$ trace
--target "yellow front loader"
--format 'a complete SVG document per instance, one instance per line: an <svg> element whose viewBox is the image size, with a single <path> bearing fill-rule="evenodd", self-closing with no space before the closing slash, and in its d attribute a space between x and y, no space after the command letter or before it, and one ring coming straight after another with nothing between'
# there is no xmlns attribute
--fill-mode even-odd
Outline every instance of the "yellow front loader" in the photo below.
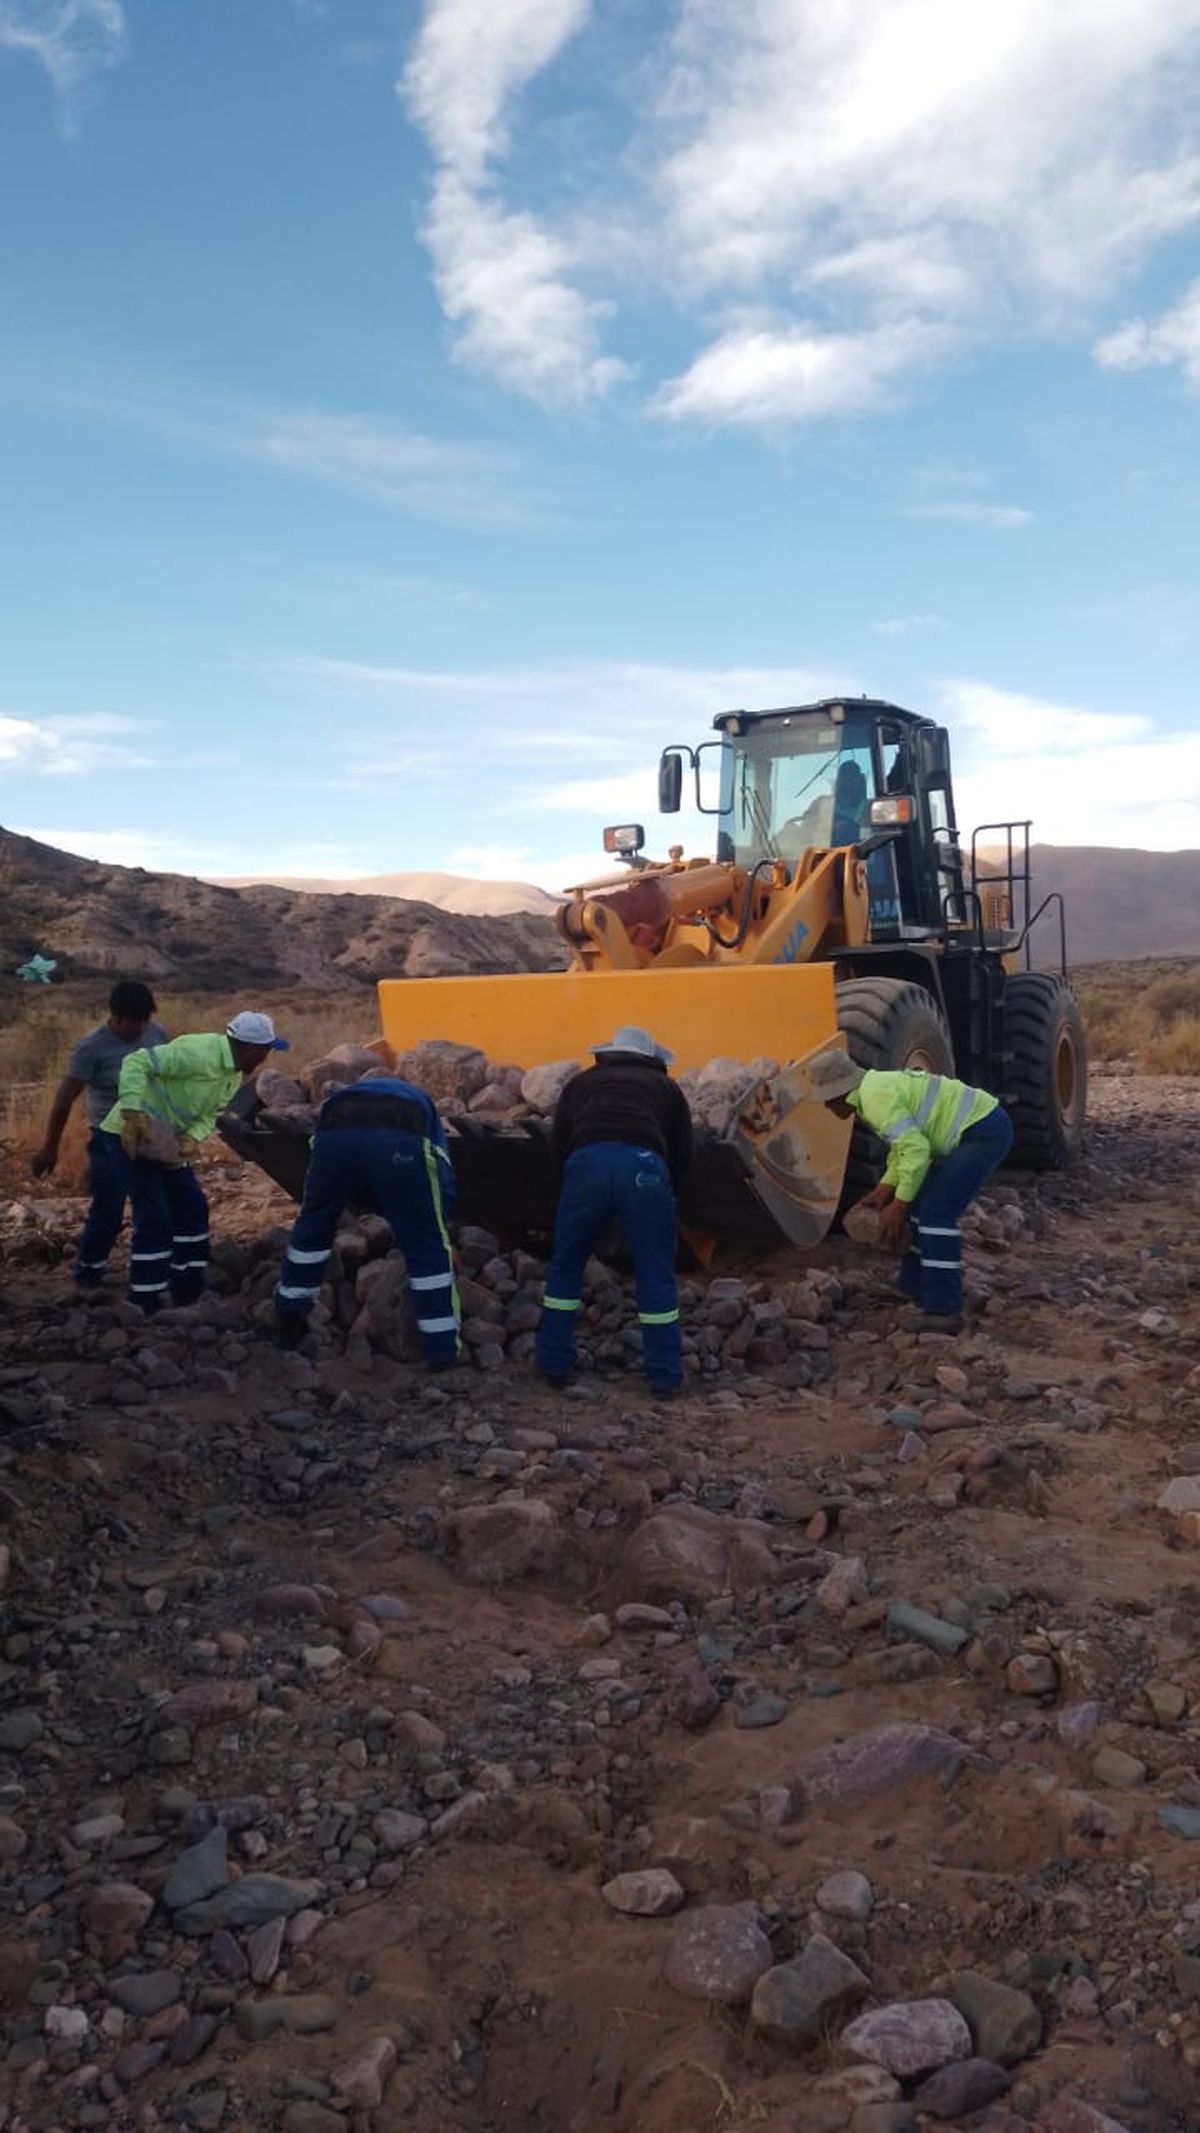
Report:
<svg viewBox="0 0 1200 2133"><path fill-rule="evenodd" d="M1032 1168L1061 1164L1080 1142L1086 1105L1086 1064L1080 1015L1067 980L1061 899L1032 904L1027 823L989 825L963 854L955 818L947 736L935 723L882 701L847 699L773 711L723 713L713 742L667 749L659 770L660 810L678 813L688 775L698 808L713 817L715 857L647 862L640 824L604 833L624 870L570 891L557 916L570 968L546 975L381 981L379 989L384 1057L434 1036L480 1047L494 1064L525 1066L589 1057L621 1024L642 1024L675 1053L679 1074L716 1058L777 1063L743 1101L728 1135L699 1134L695 1167L680 1203L684 1228L725 1245L820 1242L850 1183L865 1188L877 1168L878 1150L808 1098L808 1062L838 1036L866 1067L923 1066L992 1088L1010 1108L1016 1129L1014 1159ZM459 1187L457 1215L512 1237L546 1234L555 1189L544 1128L488 1125L470 1116L448 1120ZM226 1137L297 1192L304 1158L255 1127L250 1093ZM1058 922L1056 973L1029 968L1032 928L1041 920Z"/></svg>

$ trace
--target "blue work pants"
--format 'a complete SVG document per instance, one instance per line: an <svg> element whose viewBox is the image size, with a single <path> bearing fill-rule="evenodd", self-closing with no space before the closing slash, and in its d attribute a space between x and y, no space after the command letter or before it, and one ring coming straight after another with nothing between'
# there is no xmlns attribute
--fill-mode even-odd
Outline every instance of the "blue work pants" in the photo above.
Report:
<svg viewBox="0 0 1200 2133"><path fill-rule="evenodd" d="M204 1288L210 1256L208 1202L190 1165L169 1166L140 1157L129 1159L115 1134L103 1134L114 1190L129 1201L133 1212L127 1299L150 1315L168 1298L179 1306L197 1301Z"/></svg>
<svg viewBox="0 0 1200 2133"><path fill-rule="evenodd" d="M576 1363L576 1319L581 1306L583 1274L587 1260L606 1227L615 1219L632 1251L646 1374L654 1388L673 1389L682 1382L682 1354L675 1264L677 1244L675 1200L667 1165L658 1153L623 1143L597 1142L578 1149L566 1160L555 1222L552 1258L547 1274L542 1315L536 1338L536 1363L545 1376L566 1376Z"/></svg>
<svg viewBox="0 0 1200 2133"><path fill-rule="evenodd" d="M429 1140L411 1131L376 1124L328 1126L314 1135L303 1199L274 1296L275 1309L281 1316L310 1313L326 1276L339 1220L350 1202L371 1207L386 1220L405 1259L422 1351L429 1365L439 1368L457 1360L460 1350L460 1309L446 1218L446 1200L453 1187L450 1166Z"/></svg>
<svg viewBox="0 0 1200 2133"><path fill-rule="evenodd" d="M102 1282L109 1258L123 1224L127 1194L108 1158L108 1143L112 1137L93 1127L89 1136L87 1151L87 1175L90 1203L78 1246L75 1273L76 1282L85 1287L98 1287Z"/></svg>
<svg viewBox="0 0 1200 2133"><path fill-rule="evenodd" d="M987 1179L1004 1161L1012 1146L1013 1128L1008 1113L1000 1106L965 1131L954 1149L933 1165L910 1210L911 1240L900 1267L899 1285L930 1314L959 1317L963 1308L961 1216Z"/></svg>

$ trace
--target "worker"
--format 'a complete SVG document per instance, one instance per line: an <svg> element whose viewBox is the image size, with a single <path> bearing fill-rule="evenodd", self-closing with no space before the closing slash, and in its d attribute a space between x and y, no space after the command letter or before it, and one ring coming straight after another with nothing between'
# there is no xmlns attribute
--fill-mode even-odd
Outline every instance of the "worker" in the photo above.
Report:
<svg viewBox="0 0 1200 2133"><path fill-rule="evenodd" d="M151 1316L168 1296L178 1305L196 1301L204 1288L209 1257L208 1202L191 1166L191 1158L239 1087L275 1051L289 1048L267 1014L247 1011L236 1014L223 1032L193 1034L131 1053L121 1067L117 1100L102 1123L106 1157L117 1186L131 1203L133 1222L128 1285L128 1300Z"/></svg>
<svg viewBox="0 0 1200 2133"><path fill-rule="evenodd" d="M42 1143L30 1161L35 1180L52 1175L57 1165L64 1131L76 1102L83 1095L88 1129L87 1174L90 1203L77 1251L74 1278L80 1290L99 1290L124 1217L126 1196L105 1156L106 1142L100 1126L116 1100L121 1066L128 1055L146 1043L166 1043L168 1034L154 1018L157 1004L145 983L121 979L109 992L107 1020L88 1032L75 1045L53 1099Z"/></svg>
<svg viewBox="0 0 1200 2133"><path fill-rule="evenodd" d="M339 1219L349 1202L373 1209L386 1220L405 1259L420 1345L427 1364L434 1369L448 1368L460 1359L460 1307L447 1221L454 1194L454 1176L441 1120L433 1100L419 1087L388 1073L370 1073L362 1081L335 1090L318 1109L302 1203L274 1295L276 1340L286 1349L299 1346L327 1271Z"/></svg>
<svg viewBox="0 0 1200 2133"><path fill-rule="evenodd" d="M605 1228L615 1219L633 1252L645 1371L654 1393L670 1398L682 1384L682 1354L675 1264L677 1243L676 1196L692 1157L692 1124L686 1099L666 1071L674 1056L641 1027L624 1026L608 1044L594 1046L594 1065L573 1077L564 1087L552 1123L551 1148L561 1178L552 1249L535 1349L537 1368L548 1382L561 1388L577 1362L575 1319L581 1307L584 1265Z"/></svg>
<svg viewBox="0 0 1200 2133"><path fill-rule="evenodd" d="M833 791L830 843L833 848L857 845L861 840L869 806L867 782L863 770L852 757L839 763Z"/></svg>
<svg viewBox="0 0 1200 2133"><path fill-rule="evenodd" d="M839 1048L829 1047L814 1059L811 1070L812 1092L839 1118L857 1118L887 1145L887 1162L882 1181L857 1204L878 1212L880 1241L901 1251L898 1286L923 1308L922 1330L952 1335L961 1332L963 1305L961 1216L987 1179L1006 1157L1014 1141L1011 1119L994 1096L952 1078L916 1070L864 1071Z"/></svg>

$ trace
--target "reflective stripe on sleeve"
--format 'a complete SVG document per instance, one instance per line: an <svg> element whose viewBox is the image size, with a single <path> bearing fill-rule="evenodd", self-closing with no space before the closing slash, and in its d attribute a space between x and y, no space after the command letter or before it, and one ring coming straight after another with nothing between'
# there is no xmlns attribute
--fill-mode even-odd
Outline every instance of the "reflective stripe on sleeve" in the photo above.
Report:
<svg viewBox="0 0 1200 2133"><path fill-rule="evenodd" d="M975 1089L966 1089L953 1119L948 1136L948 1148L953 1149L956 1145L979 1096L980 1092Z"/></svg>
<svg viewBox="0 0 1200 2133"><path fill-rule="evenodd" d="M881 1131L881 1138L888 1142L900 1140L908 1133L920 1130L916 1118L911 1115L906 1115Z"/></svg>
<svg viewBox="0 0 1200 2133"><path fill-rule="evenodd" d="M943 1081L942 1076L930 1076L925 1090L915 1116L915 1122L919 1128L925 1126L942 1091Z"/></svg>

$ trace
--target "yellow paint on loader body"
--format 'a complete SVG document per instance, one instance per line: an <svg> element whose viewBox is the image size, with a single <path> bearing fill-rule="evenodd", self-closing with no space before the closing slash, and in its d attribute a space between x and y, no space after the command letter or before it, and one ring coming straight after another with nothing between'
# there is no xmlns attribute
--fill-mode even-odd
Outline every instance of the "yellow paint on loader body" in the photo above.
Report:
<svg viewBox="0 0 1200 2133"><path fill-rule="evenodd" d="M587 1063L596 1044L608 1042L621 1025L639 1024L676 1055L676 1072L699 1067L718 1057L748 1061L765 1057L783 1065L803 1058L837 1036L833 966L824 964L602 971L381 981L378 989L384 1039L398 1053L432 1037L478 1046L494 1064L524 1067L571 1059Z"/></svg>

